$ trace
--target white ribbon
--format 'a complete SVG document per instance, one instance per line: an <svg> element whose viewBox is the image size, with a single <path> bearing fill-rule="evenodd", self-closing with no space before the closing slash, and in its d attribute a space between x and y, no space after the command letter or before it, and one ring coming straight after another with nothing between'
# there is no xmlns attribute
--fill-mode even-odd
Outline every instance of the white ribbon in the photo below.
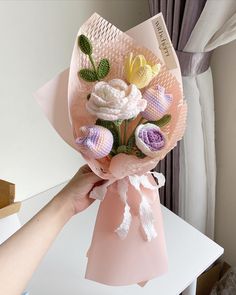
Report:
<svg viewBox="0 0 236 295"><path fill-rule="evenodd" d="M137 175L128 176L122 179L118 179L109 180L102 185L95 187L90 194L90 197L96 199L103 200L106 194L108 187L117 180L117 188L119 192L121 200L124 204L124 208L123 219L119 227L115 231L121 239L125 239L129 231L132 219L132 216L130 212L130 207L127 201L127 195L129 182L139 193L141 199L139 207L139 215L141 224L145 234L148 241L150 241L156 237L157 235L154 225L154 221L152 209L147 197L142 193L141 186L148 189L153 190L157 190L165 184L165 178L163 174L155 172L149 172L146 174L141 176ZM158 185L152 185L149 180L147 174L151 173L158 181Z"/></svg>
<svg viewBox="0 0 236 295"><path fill-rule="evenodd" d="M132 217L130 211L130 207L127 202L128 183L128 179L127 177L118 181L117 186L120 196L121 199L125 205L124 210L123 216L123 220L119 227L114 231L119 235L119 236L121 239L125 239L129 230L132 219Z"/></svg>

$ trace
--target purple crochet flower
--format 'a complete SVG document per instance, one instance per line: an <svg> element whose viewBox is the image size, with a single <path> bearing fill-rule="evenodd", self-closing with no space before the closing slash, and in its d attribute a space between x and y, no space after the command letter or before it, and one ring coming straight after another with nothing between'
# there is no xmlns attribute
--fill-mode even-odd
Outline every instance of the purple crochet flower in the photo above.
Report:
<svg viewBox="0 0 236 295"><path fill-rule="evenodd" d="M156 89L152 88L147 89L144 93L143 96L143 100L144 98L147 102L147 106L143 112L141 112L142 117L149 121L155 121L161 118L166 113L169 108L171 104L173 99L171 94L166 94L165 92L165 88L159 85L158 85Z"/></svg>
<svg viewBox="0 0 236 295"><path fill-rule="evenodd" d="M97 159L103 158L109 154L112 148L113 144L113 136L111 132L111 131L104 127L96 125L88 125L80 128L81 134L81 136L76 139L76 143L78 146L80 151L86 155L92 158Z"/></svg>
<svg viewBox="0 0 236 295"><path fill-rule="evenodd" d="M161 132L160 128L157 126L153 124L149 123L145 124L142 124L137 127L135 131L135 139L137 147L146 155L153 158L158 156L160 152L164 147L166 143L166 138L163 132Z"/></svg>

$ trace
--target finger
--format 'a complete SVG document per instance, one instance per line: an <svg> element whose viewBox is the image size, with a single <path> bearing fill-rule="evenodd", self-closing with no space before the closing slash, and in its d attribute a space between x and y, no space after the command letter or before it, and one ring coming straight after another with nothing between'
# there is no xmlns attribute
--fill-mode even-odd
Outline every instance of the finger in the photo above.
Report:
<svg viewBox="0 0 236 295"><path fill-rule="evenodd" d="M84 165L81 167L80 168L78 172L82 174L84 174L92 171L88 165L86 165L88 164Z"/></svg>
<svg viewBox="0 0 236 295"><path fill-rule="evenodd" d="M93 172L89 172L84 174L83 175L83 176L87 183L89 183L94 184L103 180L104 179L102 179L94 173Z"/></svg>
<svg viewBox="0 0 236 295"><path fill-rule="evenodd" d="M101 179L95 183L93 187L99 186L105 183L107 180Z"/></svg>

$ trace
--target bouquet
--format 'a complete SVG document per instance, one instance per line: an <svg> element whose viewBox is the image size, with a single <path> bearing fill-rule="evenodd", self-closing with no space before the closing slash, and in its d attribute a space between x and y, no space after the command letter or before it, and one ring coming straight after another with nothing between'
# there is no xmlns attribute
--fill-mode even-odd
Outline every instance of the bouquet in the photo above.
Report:
<svg viewBox="0 0 236 295"><path fill-rule="evenodd" d="M69 126L66 121L60 123L66 131L64 137L83 157L94 172L106 181L101 185L94 188L90 193L90 197L101 201L98 213L91 245L87 255L89 259L85 278L109 285L128 285L136 283L142 286L149 280L162 274L167 271L167 257L159 199L158 189L164 185L165 179L162 174L150 171L158 164L183 136L186 118L186 104L183 98L181 85L174 74L169 70L163 61L150 50L142 46L98 15L94 13L80 29L77 36L72 56L68 79L64 78L65 72L61 77L64 81L51 82L38 92L37 97L49 118L51 111L56 112L57 105L62 103L59 98L52 105L41 98L49 95L50 91L59 91L63 84L68 85L68 106ZM68 132L73 134L73 139L68 140ZM57 123L52 123L61 134Z"/></svg>

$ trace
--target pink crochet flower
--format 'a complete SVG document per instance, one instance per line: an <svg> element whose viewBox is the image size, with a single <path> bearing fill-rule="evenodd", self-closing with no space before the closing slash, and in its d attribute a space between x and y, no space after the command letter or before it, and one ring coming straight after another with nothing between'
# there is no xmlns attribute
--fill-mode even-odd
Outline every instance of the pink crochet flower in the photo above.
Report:
<svg viewBox="0 0 236 295"><path fill-rule="evenodd" d="M146 108L147 102L146 100L142 99L142 95L139 89L133 84L127 85L123 80L119 79L114 79L107 82L103 81L96 83L92 92L89 100L86 105L88 111L92 114L103 120L113 121L118 120L130 119L137 116L138 114Z"/></svg>
<svg viewBox="0 0 236 295"><path fill-rule="evenodd" d="M113 137L112 133L108 129L101 126L93 125L90 125L86 126L82 126L80 129L81 134L82 132L82 136L81 136L76 139L76 143L78 146L81 152L90 157L95 159L99 159L104 157L108 155L110 152L112 148L113 144Z"/></svg>

